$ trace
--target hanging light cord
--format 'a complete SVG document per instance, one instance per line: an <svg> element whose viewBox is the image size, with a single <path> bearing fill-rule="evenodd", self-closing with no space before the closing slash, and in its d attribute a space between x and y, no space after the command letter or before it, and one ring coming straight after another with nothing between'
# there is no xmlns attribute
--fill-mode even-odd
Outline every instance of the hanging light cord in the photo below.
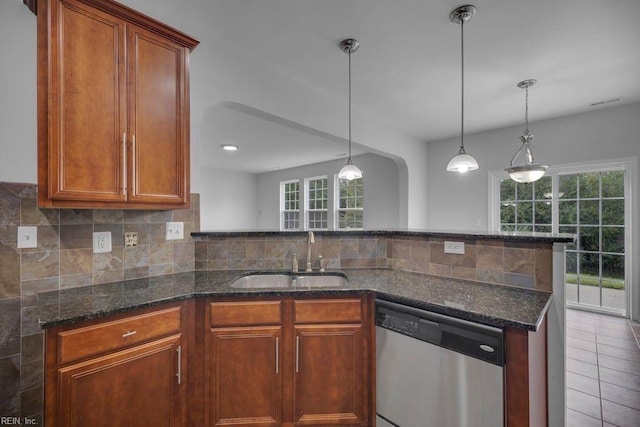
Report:
<svg viewBox="0 0 640 427"><path fill-rule="evenodd" d="M461 29L461 139L460 152L464 154L464 29L463 31L464 23L464 19L460 21Z"/></svg>
<svg viewBox="0 0 640 427"><path fill-rule="evenodd" d="M528 112L528 89L529 85L527 84L525 87L525 129L524 133L526 135L524 136L529 135L529 131Z"/></svg>
<svg viewBox="0 0 640 427"><path fill-rule="evenodd" d="M353 49L349 48L348 53L348 102L349 106L348 111L348 129L349 147L348 164L352 164L351 156L352 152L351 151L351 99L351 56L352 50Z"/></svg>

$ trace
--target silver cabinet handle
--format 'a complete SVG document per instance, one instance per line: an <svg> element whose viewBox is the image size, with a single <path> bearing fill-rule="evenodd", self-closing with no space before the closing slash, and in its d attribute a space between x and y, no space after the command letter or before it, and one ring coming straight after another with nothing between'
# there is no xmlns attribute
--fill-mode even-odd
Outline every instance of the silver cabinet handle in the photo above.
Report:
<svg viewBox="0 0 640 427"><path fill-rule="evenodd" d="M132 140L132 145L131 143L132 151L132 168L131 170L133 185L129 188L133 191L136 180L136 169L137 171L136 162L136 136L134 133L131 138Z"/></svg>
<svg viewBox="0 0 640 427"><path fill-rule="evenodd" d="M296 361L295 359L296 368L295 370L297 374L299 371L299 336L296 336Z"/></svg>
<svg viewBox="0 0 640 427"><path fill-rule="evenodd" d="M134 335L138 332L136 331L128 331L121 336L124 338L126 338Z"/></svg>
<svg viewBox="0 0 640 427"><path fill-rule="evenodd" d="M177 350L178 356L177 375L176 373L178 385L179 384L181 384L181 363L182 353L181 346L178 346Z"/></svg>
<svg viewBox="0 0 640 427"><path fill-rule="evenodd" d="M123 179L122 192L125 197L127 196L127 155L126 136L126 132L124 132L122 138L122 148L123 152L122 156L123 160L123 168L122 177Z"/></svg>
<svg viewBox="0 0 640 427"><path fill-rule="evenodd" d="M275 373L278 374L279 372L279 339L280 338L276 337L275 342L275 356L276 360L275 361Z"/></svg>

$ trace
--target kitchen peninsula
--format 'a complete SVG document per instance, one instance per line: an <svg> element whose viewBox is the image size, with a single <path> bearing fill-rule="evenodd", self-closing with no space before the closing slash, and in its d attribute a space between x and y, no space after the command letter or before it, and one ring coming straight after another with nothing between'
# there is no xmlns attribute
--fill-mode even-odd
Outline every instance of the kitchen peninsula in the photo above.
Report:
<svg viewBox="0 0 640 427"><path fill-rule="evenodd" d="M193 355L202 353L195 343L203 343L201 321L210 322L214 332L215 315L205 316L205 310L226 309L226 303L267 301L266 312L286 313L301 304L312 304L316 301L344 301L358 313L354 318L339 319L351 331L363 330L363 351L372 355L374 297L504 329L506 333L505 407L506 425L547 425L547 417L564 417L564 362L562 345L563 335L563 311L556 306L565 299L551 293L564 289L562 264L565 244L574 240L570 235L472 233L380 230L345 232L317 232L315 242L311 247L314 270L319 254L328 262L327 273L346 275L349 283L341 287L321 288L276 288L240 289L229 286L236 278L254 272L290 271L293 254L305 254L307 233L286 232L192 232L195 243L196 271L95 286L80 299L72 292L64 290L39 294L42 327L48 328L47 349L54 340L56 331L69 332L87 325L91 328L113 319L122 320L150 311L180 306L183 319L179 335L190 352L184 365L188 384L197 385L200 373ZM361 425L371 425L374 395L364 390L355 415L361 417ZM464 242L465 254L444 253L444 241ZM195 393L184 391L191 397L185 405L211 408L207 416L215 415L215 405L206 405L194 397ZM259 330L276 328L269 340L290 339L276 326L250 326ZM49 396L54 375L47 369ZM293 416L284 405L282 410L286 421ZM559 399L562 406L561 413L554 413ZM363 375L372 388L370 372ZM188 410L190 416L201 412Z"/></svg>

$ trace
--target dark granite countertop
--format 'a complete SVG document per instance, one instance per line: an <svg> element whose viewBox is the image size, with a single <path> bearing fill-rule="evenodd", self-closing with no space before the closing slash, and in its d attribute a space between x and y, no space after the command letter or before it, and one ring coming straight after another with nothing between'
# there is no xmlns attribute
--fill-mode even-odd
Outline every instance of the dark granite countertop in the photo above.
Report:
<svg viewBox="0 0 640 427"><path fill-rule="evenodd" d="M433 230L411 229L396 230L392 229L382 230L322 230L314 231L315 235L330 236L398 236L431 237L470 240L478 239L532 243L572 243L575 239L575 234L557 233L523 232L468 231L460 230ZM191 237L252 237L286 235L306 235L308 231L247 230L231 230L229 231L206 231L192 232Z"/></svg>
<svg viewBox="0 0 640 427"><path fill-rule="evenodd" d="M321 288L267 288L237 289L230 286L233 280L251 272L245 271L200 271L183 273L55 291L42 292L37 294L37 310L41 327L46 328L114 314L169 302L182 300L194 297L230 297L290 296L295 295L318 296L344 295L362 292L375 292L379 298L460 318L497 327L512 327L528 330L537 330L549 306L552 297L551 293L529 289L504 286L388 269L344 269L325 273L344 274L349 278L349 284L343 287Z"/></svg>

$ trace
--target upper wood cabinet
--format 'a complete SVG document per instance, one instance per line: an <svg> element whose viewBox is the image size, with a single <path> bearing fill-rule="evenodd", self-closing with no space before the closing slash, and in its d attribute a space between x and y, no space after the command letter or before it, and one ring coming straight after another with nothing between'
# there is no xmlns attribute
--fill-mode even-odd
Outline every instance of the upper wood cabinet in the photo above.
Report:
<svg viewBox="0 0 640 427"><path fill-rule="evenodd" d="M180 208L189 206L189 52L199 43L190 37L111 0L38 0L38 203L40 207L112 208Z"/></svg>

